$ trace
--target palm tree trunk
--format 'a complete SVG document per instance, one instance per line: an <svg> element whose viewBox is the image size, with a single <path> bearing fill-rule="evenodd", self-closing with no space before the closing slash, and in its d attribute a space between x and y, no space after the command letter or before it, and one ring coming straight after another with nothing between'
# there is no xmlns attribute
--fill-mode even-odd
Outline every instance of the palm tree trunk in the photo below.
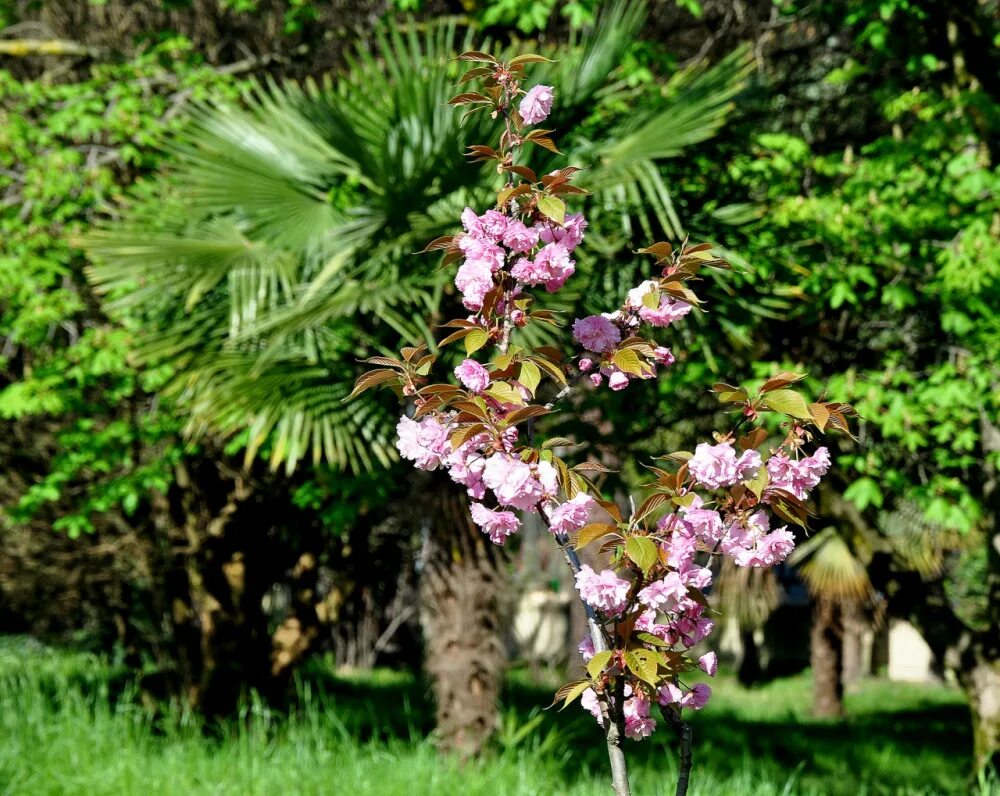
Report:
<svg viewBox="0 0 1000 796"><path fill-rule="evenodd" d="M501 637L502 601L505 581L502 554L472 522L466 497L444 478L433 477L417 479L418 494L412 504L422 516L424 537L420 576L421 609L426 651L426 670L432 682L436 705L436 724L439 747L465 758L477 756L497 729L497 703L506 656Z"/></svg>
<svg viewBox="0 0 1000 796"><path fill-rule="evenodd" d="M837 601L817 597L814 604L810 643L810 656L814 682L814 716L828 718L843 716L843 685L842 680L843 658L843 626L841 606Z"/></svg>

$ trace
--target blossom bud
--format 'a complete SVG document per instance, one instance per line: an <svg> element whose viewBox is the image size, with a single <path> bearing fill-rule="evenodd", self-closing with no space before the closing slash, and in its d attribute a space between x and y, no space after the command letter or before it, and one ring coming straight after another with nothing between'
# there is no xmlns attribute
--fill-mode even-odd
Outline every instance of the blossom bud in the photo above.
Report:
<svg viewBox="0 0 1000 796"><path fill-rule="evenodd" d="M602 383L602 377L600 373L591 373L589 378L594 387L600 387Z"/></svg>
<svg viewBox="0 0 1000 796"><path fill-rule="evenodd" d="M578 366L581 372L585 372L591 369L593 363L591 359L586 357L579 360Z"/></svg>

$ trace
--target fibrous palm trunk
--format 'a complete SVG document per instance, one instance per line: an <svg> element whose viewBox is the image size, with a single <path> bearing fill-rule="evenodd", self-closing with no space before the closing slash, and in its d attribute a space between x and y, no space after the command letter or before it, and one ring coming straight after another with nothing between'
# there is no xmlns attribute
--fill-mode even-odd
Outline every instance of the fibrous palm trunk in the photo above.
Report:
<svg viewBox="0 0 1000 796"><path fill-rule="evenodd" d="M814 682L814 699L813 712L818 717L838 717L843 715L843 685L842 680L843 658L843 620L841 606L838 601L816 597L814 604L810 643L810 656Z"/></svg>
<svg viewBox="0 0 1000 796"><path fill-rule="evenodd" d="M439 747L465 758L477 756L497 729L497 703L505 659L501 630L505 576L501 552L472 522L466 497L447 480L433 476L417 480L419 493L411 504L423 527L424 539L420 573L421 619L425 637L426 671L432 683L436 705L436 724Z"/></svg>

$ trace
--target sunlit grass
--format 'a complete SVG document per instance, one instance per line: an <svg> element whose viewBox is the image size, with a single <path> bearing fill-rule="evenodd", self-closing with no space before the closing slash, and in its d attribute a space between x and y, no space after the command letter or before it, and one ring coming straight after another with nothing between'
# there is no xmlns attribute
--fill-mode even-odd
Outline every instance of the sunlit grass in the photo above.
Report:
<svg viewBox="0 0 1000 796"><path fill-rule="evenodd" d="M176 712L154 721L132 696L125 673L92 656L46 650L17 640L0 644L0 792L7 794L140 794L146 796L181 794L365 794L411 796L450 794L565 794L569 796L607 795L601 739L587 716L574 707L562 713L538 709L552 698L550 689L532 685L522 672L512 677L504 698L503 721L495 752L483 761L463 766L436 753L428 737L432 722L426 687L409 675L384 671L336 677L318 665L300 682L296 709L285 717L251 701L240 719L209 729ZM872 681L848 698L849 720L842 723L817 722L808 718L809 680L801 675L747 691L725 678L716 683L716 699L695 720L695 775L691 796L806 794L826 795L968 793L968 719L959 694L949 689ZM668 733L659 733L654 741L630 745L636 795L671 793L675 762Z"/></svg>

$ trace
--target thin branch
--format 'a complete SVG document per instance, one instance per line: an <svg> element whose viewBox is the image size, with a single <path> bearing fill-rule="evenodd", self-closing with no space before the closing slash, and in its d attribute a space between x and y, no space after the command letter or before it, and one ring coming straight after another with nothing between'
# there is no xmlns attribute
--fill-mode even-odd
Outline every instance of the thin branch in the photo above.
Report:
<svg viewBox="0 0 1000 796"><path fill-rule="evenodd" d="M660 706L661 713L666 722L671 726L677 735L680 744L678 778L675 792L675 796L686 796L688 790L692 765L692 729L690 723L683 719L678 710L671 706Z"/></svg>

